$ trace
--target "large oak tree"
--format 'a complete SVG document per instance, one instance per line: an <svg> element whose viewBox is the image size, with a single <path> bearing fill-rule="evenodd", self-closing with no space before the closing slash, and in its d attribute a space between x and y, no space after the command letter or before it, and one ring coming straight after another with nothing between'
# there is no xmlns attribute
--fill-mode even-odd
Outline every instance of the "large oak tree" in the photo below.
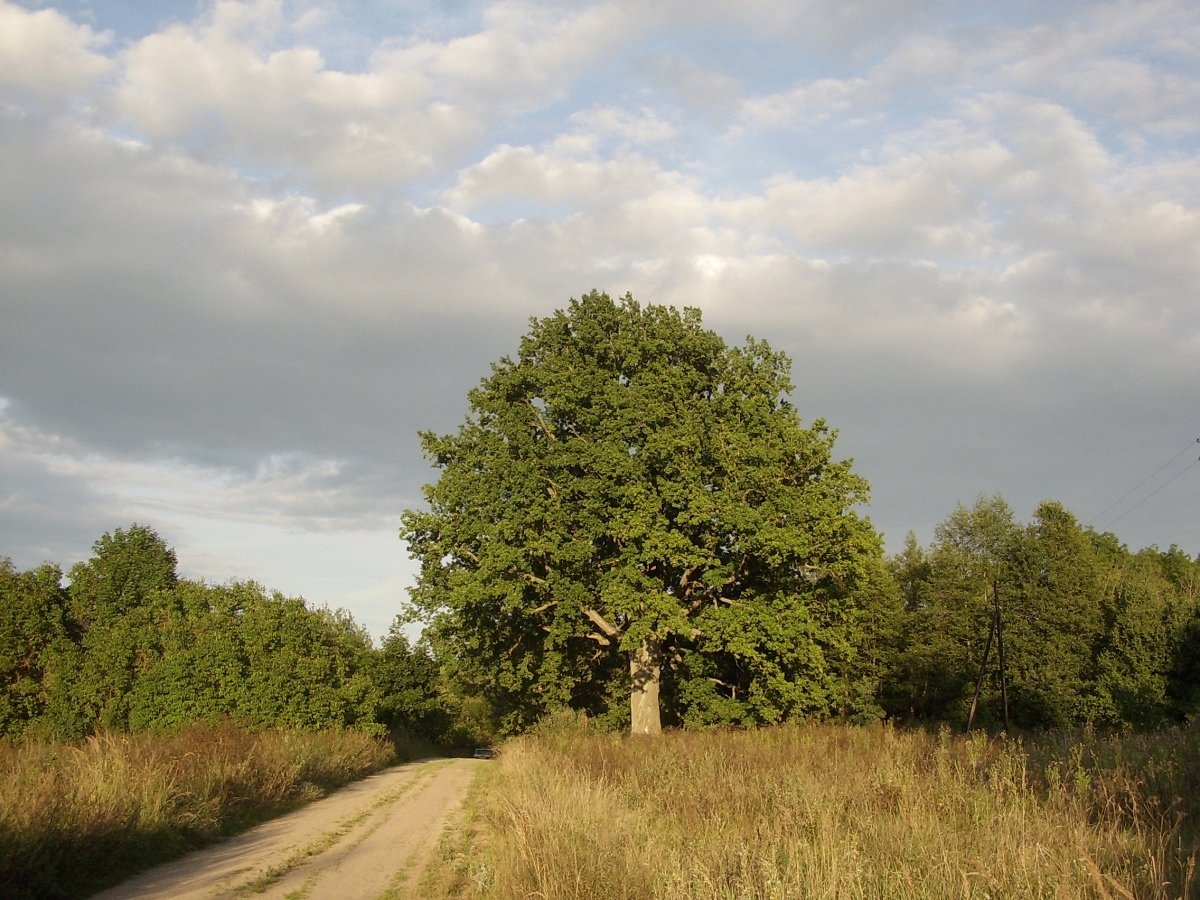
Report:
<svg viewBox="0 0 1200 900"><path fill-rule="evenodd" d="M545 319L533 320L515 359L504 357L469 395L470 414L454 435L422 434L423 446L440 474L426 489L428 510L405 512L401 534L422 566L412 598L444 658L493 700L510 730L520 728L554 705L600 712L627 695L633 733L657 733L664 679L674 699L705 720L771 721L832 711L837 705L838 662L853 652L854 587L880 552L878 536L854 508L866 498L867 483L831 455L835 435L819 420L805 427L788 399L790 361L759 340L732 347L702 325L699 311L640 304L592 292Z"/></svg>

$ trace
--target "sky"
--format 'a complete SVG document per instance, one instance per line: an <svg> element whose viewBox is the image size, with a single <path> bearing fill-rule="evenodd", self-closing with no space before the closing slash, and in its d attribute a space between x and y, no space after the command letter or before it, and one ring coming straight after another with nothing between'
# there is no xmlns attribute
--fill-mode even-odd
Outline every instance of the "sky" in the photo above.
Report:
<svg viewBox="0 0 1200 900"><path fill-rule="evenodd" d="M872 484L867 514L895 553L910 530L926 545L957 504L999 492L1025 522L1043 499L1059 500L1085 524L1116 533L1127 546L1200 550L1200 5L1188 1L959 3L931 0L509 2L0 0L0 552L21 568L86 559L100 535L135 522L152 526L178 554L180 574L217 583L248 578L317 606L344 608L378 637L402 608L416 569L398 535L401 511L422 505L421 487L437 476L420 451L418 431L453 432L467 415L466 395L530 326L591 289L702 311L705 324L735 344L752 334L791 356L798 413L838 429L835 451Z"/></svg>

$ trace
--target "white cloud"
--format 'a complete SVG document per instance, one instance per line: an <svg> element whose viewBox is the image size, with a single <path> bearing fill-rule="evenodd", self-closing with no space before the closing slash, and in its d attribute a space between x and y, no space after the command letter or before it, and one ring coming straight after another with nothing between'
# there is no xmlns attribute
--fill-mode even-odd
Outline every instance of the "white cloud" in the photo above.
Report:
<svg viewBox="0 0 1200 900"><path fill-rule="evenodd" d="M231 1L219 3L213 15L145 37L123 55L124 72L115 100L121 115L151 136L186 142L213 156L270 167L284 165L325 188L372 189L450 172L491 123L501 116L519 114L565 93L576 75L622 41L629 25L616 9L602 6L569 13L520 4L498 4L488 9L483 30L463 37L411 41L400 35L371 55L367 72L355 73L330 69L318 48L303 44L274 48L283 27L277 2L249 6Z"/></svg>
<svg viewBox="0 0 1200 900"><path fill-rule="evenodd" d="M910 31L930 21L932 15L943 4L941 0L811 0L802 4L783 0L744 0L738 3L729 3L722 0L663 0L652 7L660 21L665 21L675 30L698 33L711 40L716 35L718 45L743 39L765 40L810 57L860 61L878 45L893 41L896 35Z"/></svg>
<svg viewBox="0 0 1200 900"><path fill-rule="evenodd" d="M886 162L849 169L836 177L808 179L783 174L770 179L761 195L749 195L721 204L722 211L747 229L783 229L793 237L798 251L824 256L862 256L915 255L919 258L951 259L970 255L985 259L1006 249L993 233L994 223L986 201L987 193L1017 168L1013 154L986 135L976 135L970 140L953 139L945 148L933 144L916 153L896 146Z"/></svg>
<svg viewBox="0 0 1200 900"><path fill-rule="evenodd" d="M740 79L729 73L676 53L662 52L645 52L632 59L631 66L633 75L646 91L664 95L672 105L691 118L709 122L721 123L738 108L745 90Z"/></svg>
<svg viewBox="0 0 1200 900"><path fill-rule="evenodd" d="M84 90L112 69L112 61L101 52L112 40L111 32L96 32L85 25L78 25L54 9L30 11L5 0L0 0L0 86L40 97Z"/></svg>
<svg viewBox="0 0 1200 900"><path fill-rule="evenodd" d="M871 99L871 86L867 79L857 78L848 80L821 78L800 85L784 92L749 99L744 102L741 115L751 127L791 129L828 123L832 119L852 111L858 106Z"/></svg>
<svg viewBox="0 0 1200 900"><path fill-rule="evenodd" d="M150 136L199 143L202 152L274 166L299 166L299 173L326 185L367 186L408 179L435 171L458 155L460 144L476 134L479 124L474 117L435 98L428 79L422 72L387 69L355 74L328 70L319 51L302 45L273 51L221 29L219 18L212 26L179 26L142 38L124 57L124 74L114 100L122 115Z"/></svg>
<svg viewBox="0 0 1200 900"><path fill-rule="evenodd" d="M629 154L610 159L580 158L573 153L541 152L529 147L514 147L503 145L461 174L458 182L448 195L449 204L457 209L471 209L483 204L521 203L536 206L554 206L568 203L583 208L609 207L652 191L663 174L655 163L643 157Z"/></svg>
<svg viewBox="0 0 1200 900"><path fill-rule="evenodd" d="M1115 58L1094 58L1080 61L1061 77L1060 83L1069 94L1080 101L1091 114L1110 115L1124 125L1139 125L1152 131L1175 135L1192 133L1200 129L1195 113L1200 106L1200 78L1169 72L1159 72L1141 60Z"/></svg>
<svg viewBox="0 0 1200 900"><path fill-rule="evenodd" d="M624 146L638 146L659 144L676 138L680 133L677 125L663 119L651 109L644 109L634 112L612 105L598 105L571 115L570 120L580 132L578 136L581 146L592 148L605 138L615 138Z"/></svg>
<svg viewBox="0 0 1200 900"><path fill-rule="evenodd" d="M500 108L523 108L564 94L577 74L589 68L619 46L632 32L636 19L615 5L603 3L580 9L568 5L566 14L555 6L528 2L498 2L487 7L482 31L446 41L422 41L381 56L406 67L430 73L453 98L476 104L498 104Z"/></svg>

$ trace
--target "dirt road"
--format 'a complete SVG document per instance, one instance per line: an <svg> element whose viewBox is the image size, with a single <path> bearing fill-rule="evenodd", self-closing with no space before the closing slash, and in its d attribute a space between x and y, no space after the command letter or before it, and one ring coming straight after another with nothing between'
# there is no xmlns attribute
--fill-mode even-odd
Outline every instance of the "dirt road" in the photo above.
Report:
<svg viewBox="0 0 1200 900"><path fill-rule="evenodd" d="M107 900L257 897L337 900L416 897L418 883L443 828L458 812L470 781L486 763L465 758L404 764L365 779L289 815L264 824L237 837L149 871L98 896Z"/></svg>

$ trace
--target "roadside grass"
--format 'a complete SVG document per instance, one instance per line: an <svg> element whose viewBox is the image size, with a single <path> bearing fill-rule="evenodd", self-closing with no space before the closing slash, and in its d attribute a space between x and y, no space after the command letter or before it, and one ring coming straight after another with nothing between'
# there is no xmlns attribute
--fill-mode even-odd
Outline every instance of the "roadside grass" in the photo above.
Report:
<svg viewBox="0 0 1200 900"><path fill-rule="evenodd" d="M443 843L444 879L427 883L425 896L509 898L697 898L1139 898L1200 897L1197 857L1200 839L1200 727L1140 736L1060 733L1014 738L907 731L884 726L782 726L754 731L673 732L653 740L584 733L536 735L507 743L491 777L479 783L465 826Z"/></svg>
<svg viewBox="0 0 1200 900"><path fill-rule="evenodd" d="M421 877L418 895L424 898L472 897L484 894L490 883L492 869L489 859L487 804L495 794L501 770L489 763L471 782L459 816L443 830L433 851L432 860ZM408 874L402 873L393 884L392 889L378 900L396 900Z"/></svg>
<svg viewBox="0 0 1200 900"><path fill-rule="evenodd" d="M390 743L360 731L248 730L227 721L191 725L175 732L133 735L103 734L74 745L34 740L0 743L0 893L7 898L70 898L88 895L139 871L262 821L393 763L397 752Z"/></svg>

